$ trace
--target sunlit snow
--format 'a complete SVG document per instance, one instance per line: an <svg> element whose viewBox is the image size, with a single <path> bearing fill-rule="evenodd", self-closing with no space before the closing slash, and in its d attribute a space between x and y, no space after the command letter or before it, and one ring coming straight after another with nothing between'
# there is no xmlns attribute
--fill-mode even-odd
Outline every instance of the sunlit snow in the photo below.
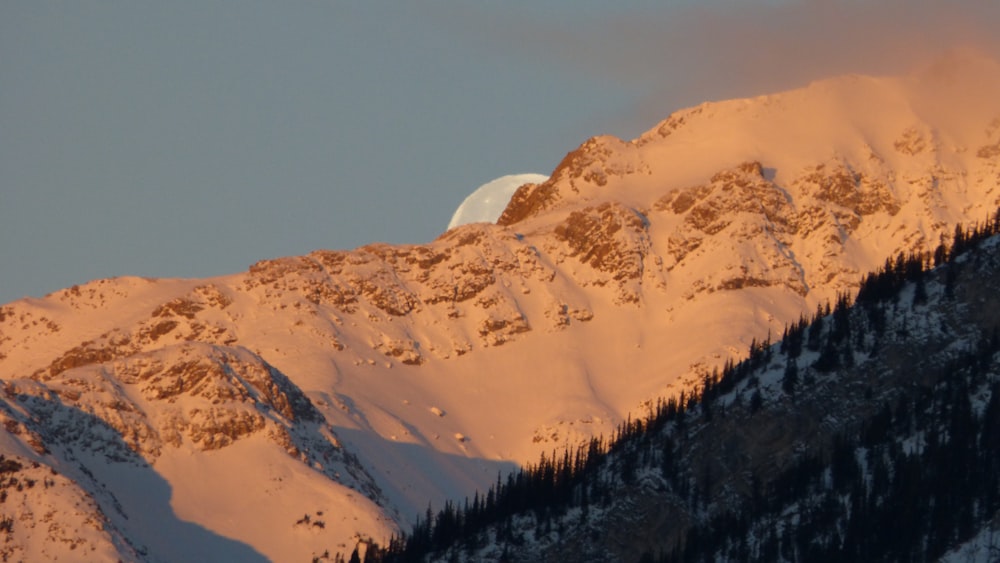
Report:
<svg viewBox="0 0 1000 563"><path fill-rule="evenodd" d="M76 442L73 459L35 452L26 433L0 435L0 453L41 463L23 470L31 478L52 462L57 486L27 488L24 496L60 495L56 500L33 500L13 530L28 560L50 560L40 546L50 526L27 527L37 513L63 515L60 526L118 558L115 537L125 537L164 560L190 558L193 542L240 557L300 560L340 549L349 552L361 535L383 542L426 509L485 490L505 474L548 453L611 433L630 413L643 412L648 400L698 384L703 374L844 291L895 253L951 232L955 221L981 219L996 200L1000 66L962 65L944 83L929 74L903 79L845 77L766 97L708 104L678 112L633 142L604 137L587 142L554 183L551 207L523 219L515 232L470 225L467 245L447 236L421 247L368 247L355 252L318 251L309 256L263 261L246 273L201 280L106 279L0 307L0 370L7 385L64 399L53 407L101 432L113 433L97 416L151 420L147 441L161 450L147 468L131 470L83 459ZM315 406L317 420L285 419L267 410L265 427L224 448L200 450L190 436L189 413L257 413L257 391L249 388L246 402L206 407L210 398L186 391L162 400L145 392L150 380L124 374L183 368L206 349L249 360L236 365L270 365ZM449 226L496 221L518 186L546 180L541 174L517 174L487 182L461 203ZM588 250L601 245L638 273L632 280ZM6 421L34 423L21 403L9 398ZM110 519L106 529L75 532L87 518L100 522L101 509ZM863 220L827 198L867 205ZM180 446L158 439L162 428L177 430ZM281 429L288 425L310 441L293 444ZM342 453L325 461L315 443ZM780 208L761 209L767 194ZM100 363L105 350L121 355ZM156 516L160 528L145 527Z"/></svg>

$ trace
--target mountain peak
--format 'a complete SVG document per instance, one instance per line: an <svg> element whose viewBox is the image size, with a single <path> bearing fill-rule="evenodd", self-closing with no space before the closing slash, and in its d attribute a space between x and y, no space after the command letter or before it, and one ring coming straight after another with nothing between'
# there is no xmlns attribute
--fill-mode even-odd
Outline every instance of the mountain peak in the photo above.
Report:
<svg viewBox="0 0 1000 563"><path fill-rule="evenodd" d="M669 396L698 385L719 366L838 295L855 291L863 275L899 255L930 253L959 223L982 219L1000 201L1000 82L990 70L975 90L961 86L971 73L963 70L950 79L841 77L770 96L710 103L677 112L634 141L596 136L565 156L547 181L518 188L497 222L460 225L424 245L373 245L259 262L243 273L204 280L104 280L0 307L0 369L5 379L0 411L10 422L0 452L59 469L80 484L76 494L92 497L106 520L135 546L182 557L139 525L144 500L131 483L155 479L174 496L156 506L176 519L242 542L271 558L306 555L409 525L414 514L492 485L498 473L605 433L656 396ZM243 526L206 502L254 502L255 527ZM235 475L225 463L252 468Z"/></svg>

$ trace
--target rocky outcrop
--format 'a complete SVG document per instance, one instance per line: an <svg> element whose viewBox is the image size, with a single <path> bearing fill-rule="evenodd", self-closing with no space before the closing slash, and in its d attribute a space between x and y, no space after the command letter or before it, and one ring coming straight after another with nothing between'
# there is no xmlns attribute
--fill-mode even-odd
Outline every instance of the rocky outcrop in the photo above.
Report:
<svg viewBox="0 0 1000 563"><path fill-rule="evenodd" d="M527 184L518 188L513 195L496 223L502 226L508 226L516 224L549 208L560 199L559 191L552 179L541 184Z"/></svg>
<svg viewBox="0 0 1000 563"><path fill-rule="evenodd" d="M616 203L605 203L600 205L571 212L564 221L556 225L553 231L554 238L565 244L565 255L589 267L598 275L592 282L585 277L578 276L582 284L594 283L598 285L613 284L617 286L616 303L638 303L641 298L641 282L645 261L650 258L651 244L648 234L648 220L638 212Z"/></svg>
<svg viewBox="0 0 1000 563"><path fill-rule="evenodd" d="M637 146L610 135L590 138L575 150L567 154L553 172L549 180L539 185L528 184L517 190L496 223L503 226L513 225L554 207L561 200L578 198L581 186L585 185L605 187L613 177L617 179L634 174L648 174L652 170L637 150Z"/></svg>
<svg viewBox="0 0 1000 563"><path fill-rule="evenodd" d="M0 555L0 559L7 561L21 561L40 556L54 561L67 550L88 561L119 561L123 559L139 560L141 555L121 532L113 526L107 516L84 489L70 478L49 467L23 457L0 454Z"/></svg>
<svg viewBox="0 0 1000 563"><path fill-rule="evenodd" d="M57 370L50 369L38 382L15 380L8 382L5 392L7 398L27 409L36 428L47 440L62 443L79 443L80 447L115 453L116 457L154 460L165 446L179 446L186 440L199 449L217 449L267 427L291 427L303 422L318 422L323 419L304 394L276 369L249 351L217 347L205 344L182 344L154 352L131 355L64 355Z"/></svg>

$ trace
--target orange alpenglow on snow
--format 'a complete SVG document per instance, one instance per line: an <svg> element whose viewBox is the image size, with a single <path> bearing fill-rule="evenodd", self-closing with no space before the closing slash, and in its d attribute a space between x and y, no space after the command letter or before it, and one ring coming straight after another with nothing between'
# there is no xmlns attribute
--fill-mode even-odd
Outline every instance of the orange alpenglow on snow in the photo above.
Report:
<svg viewBox="0 0 1000 563"><path fill-rule="evenodd" d="M25 476L56 470L55 485L11 492L6 504L24 503L7 544L24 560L69 554L43 535L70 539L98 560L134 559L136 549L166 560L185 560L208 553L219 558L302 560L370 536L381 542L427 509L490 487L498 474L612 429L645 401L697 385L703 375L842 292L855 291L862 276L900 252L929 252L960 223L986 217L1000 198L996 180L1000 151L1000 65L965 53L898 77L842 76L774 95L705 104L678 111L633 141L598 136L567 155L551 174L517 185L498 221L458 225L427 245L377 245L263 261L243 273L201 280L120 278L98 281L0 307L0 369L5 381L3 456L24 461Z"/></svg>

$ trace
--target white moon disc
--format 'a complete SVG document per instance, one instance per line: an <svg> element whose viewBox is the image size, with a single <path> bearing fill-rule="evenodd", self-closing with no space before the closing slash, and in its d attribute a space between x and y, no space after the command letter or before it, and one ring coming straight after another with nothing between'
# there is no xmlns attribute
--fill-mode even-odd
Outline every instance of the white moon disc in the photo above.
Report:
<svg viewBox="0 0 1000 563"><path fill-rule="evenodd" d="M541 183L549 179L546 175L526 173L522 174L507 175L491 181L481 186L465 199L454 213L448 225L448 230L463 224L482 222L495 223L506 207L517 188L528 183Z"/></svg>

